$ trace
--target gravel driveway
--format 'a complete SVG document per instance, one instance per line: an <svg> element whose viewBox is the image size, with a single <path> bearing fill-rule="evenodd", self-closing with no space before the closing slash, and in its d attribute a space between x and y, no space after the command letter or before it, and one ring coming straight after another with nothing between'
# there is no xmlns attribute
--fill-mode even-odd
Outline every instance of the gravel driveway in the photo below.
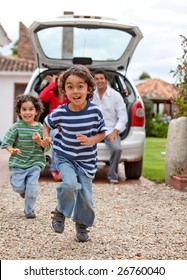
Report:
<svg viewBox="0 0 187 280"><path fill-rule="evenodd" d="M158 185L153 183L143 184L122 184L118 185L102 184L94 184L93 189L96 217L95 223L90 232L91 240L85 243L79 243L75 241L75 228L74 223L67 218L65 226L65 230L63 234L57 234L53 232L50 226L50 213L56 206L56 187L58 183L40 181L39 194L35 209L38 218L32 220L26 219L23 214L23 200L18 194L13 192L9 183L0 183L0 192L1 196L0 205L1 210L0 213L1 236L0 243L1 249L0 254L0 258L6 260L38 259L55 260L63 259L66 260L101 260L124 259L168 260L187 259L187 193L170 188L164 184Z"/></svg>

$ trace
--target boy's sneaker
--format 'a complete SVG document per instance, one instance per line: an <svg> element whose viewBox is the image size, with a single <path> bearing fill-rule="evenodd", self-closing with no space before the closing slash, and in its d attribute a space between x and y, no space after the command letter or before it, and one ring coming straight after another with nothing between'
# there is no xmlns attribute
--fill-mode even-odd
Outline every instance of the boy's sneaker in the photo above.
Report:
<svg viewBox="0 0 187 280"><path fill-rule="evenodd" d="M88 234L89 230L86 228L88 227L83 224L76 223L76 240L79 242L86 242L89 238Z"/></svg>
<svg viewBox="0 0 187 280"><path fill-rule="evenodd" d="M54 210L56 211L52 211L51 214L52 214L51 219L52 219L51 226L54 231L58 233L62 233L64 230L64 228L65 216L56 209Z"/></svg>
<svg viewBox="0 0 187 280"><path fill-rule="evenodd" d="M25 214L25 217L29 219L37 218L36 217L36 215L33 209L32 212L28 214Z"/></svg>

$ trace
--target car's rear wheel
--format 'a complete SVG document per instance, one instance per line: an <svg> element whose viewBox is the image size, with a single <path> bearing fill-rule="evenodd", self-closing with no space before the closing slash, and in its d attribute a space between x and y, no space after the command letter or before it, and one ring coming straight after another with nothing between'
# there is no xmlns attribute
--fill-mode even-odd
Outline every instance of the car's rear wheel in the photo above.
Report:
<svg viewBox="0 0 187 280"><path fill-rule="evenodd" d="M139 179L141 177L142 171L143 161L143 157L140 161L134 162L124 162L124 166L126 179Z"/></svg>

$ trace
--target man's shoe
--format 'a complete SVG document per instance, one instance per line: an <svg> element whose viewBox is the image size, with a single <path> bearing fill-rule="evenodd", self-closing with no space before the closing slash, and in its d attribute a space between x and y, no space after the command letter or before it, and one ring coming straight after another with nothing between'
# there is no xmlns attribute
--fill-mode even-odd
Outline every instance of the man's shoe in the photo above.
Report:
<svg viewBox="0 0 187 280"><path fill-rule="evenodd" d="M20 196L23 198L25 198L25 193L20 193Z"/></svg>
<svg viewBox="0 0 187 280"><path fill-rule="evenodd" d="M57 181L62 181L62 180L58 171L51 171L51 173L53 177L54 180Z"/></svg>
<svg viewBox="0 0 187 280"><path fill-rule="evenodd" d="M32 212L28 214L25 214L25 217L29 219L37 218L36 217L36 215L33 209Z"/></svg>
<svg viewBox="0 0 187 280"><path fill-rule="evenodd" d="M86 228L88 227L83 224L76 223L76 240L79 242L86 242L89 238L88 234L89 230Z"/></svg>
<svg viewBox="0 0 187 280"><path fill-rule="evenodd" d="M52 211L51 214L52 214L51 219L52 219L51 226L54 231L58 233L62 233L64 230L64 228L65 216L56 209L54 210L56 211Z"/></svg>
<svg viewBox="0 0 187 280"><path fill-rule="evenodd" d="M110 183L113 184L118 184L119 180L118 182L118 179L110 179Z"/></svg>

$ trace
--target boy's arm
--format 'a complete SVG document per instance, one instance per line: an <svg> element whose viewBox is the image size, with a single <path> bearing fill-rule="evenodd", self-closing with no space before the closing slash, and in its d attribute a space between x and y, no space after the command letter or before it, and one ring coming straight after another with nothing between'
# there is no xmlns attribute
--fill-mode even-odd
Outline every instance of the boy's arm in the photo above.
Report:
<svg viewBox="0 0 187 280"><path fill-rule="evenodd" d="M48 138L50 134L50 130L51 130L44 122L43 127L43 138L44 140L47 136Z"/></svg>
<svg viewBox="0 0 187 280"><path fill-rule="evenodd" d="M45 148L52 142L52 138L51 137L47 137L43 139L41 139L40 134L38 132L34 132L32 136L33 141L35 142L43 148Z"/></svg>
<svg viewBox="0 0 187 280"><path fill-rule="evenodd" d="M50 130L51 130L44 122L43 127L43 138L42 143L43 147L47 147L50 143L51 145L52 140L52 137L50 137Z"/></svg>

